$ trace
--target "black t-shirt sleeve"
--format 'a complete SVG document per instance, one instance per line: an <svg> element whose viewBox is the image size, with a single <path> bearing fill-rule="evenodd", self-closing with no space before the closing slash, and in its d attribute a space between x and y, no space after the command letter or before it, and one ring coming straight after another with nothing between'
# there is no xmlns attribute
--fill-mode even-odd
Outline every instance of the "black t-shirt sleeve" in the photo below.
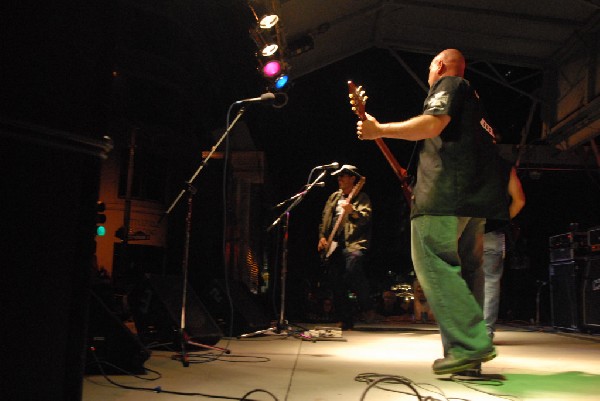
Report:
<svg viewBox="0 0 600 401"><path fill-rule="evenodd" d="M424 109L423 114L430 115L448 115L452 117L458 115L460 106L463 104L464 96L464 91L462 87L463 78L457 77L451 77L449 76L440 78L432 87L424 104Z"/></svg>

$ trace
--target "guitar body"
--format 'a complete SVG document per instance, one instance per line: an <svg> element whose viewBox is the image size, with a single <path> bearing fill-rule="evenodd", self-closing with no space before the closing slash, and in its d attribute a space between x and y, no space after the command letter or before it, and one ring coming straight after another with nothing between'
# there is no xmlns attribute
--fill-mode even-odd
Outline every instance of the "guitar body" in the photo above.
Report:
<svg viewBox="0 0 600 401"><path fill-rule="evenodd" d="M376 138L375 142L399 179L401 184L401 187L409 208L411 207L412 197L412 189L409 184L409 178L407 170L400 165L382 138ZM352 81L348 81L349 97L353 112L362 120L366 119L366 115L365 107L367 98L361 86L356 86Z"/></svg>

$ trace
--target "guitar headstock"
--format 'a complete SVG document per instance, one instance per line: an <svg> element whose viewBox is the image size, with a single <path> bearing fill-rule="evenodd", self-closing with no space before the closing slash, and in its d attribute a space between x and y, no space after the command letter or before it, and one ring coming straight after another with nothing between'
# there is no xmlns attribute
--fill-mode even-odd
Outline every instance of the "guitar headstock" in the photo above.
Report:
<svg viewBox="0 0 600 401"><path fill-rule="evenodd" d="M365 106L367 99L365 92L362 88L362 86L356 86L352 81L348 81L349 96L349 100L352 107L352 111L362 120L366 119L365 118Z"/></svg>

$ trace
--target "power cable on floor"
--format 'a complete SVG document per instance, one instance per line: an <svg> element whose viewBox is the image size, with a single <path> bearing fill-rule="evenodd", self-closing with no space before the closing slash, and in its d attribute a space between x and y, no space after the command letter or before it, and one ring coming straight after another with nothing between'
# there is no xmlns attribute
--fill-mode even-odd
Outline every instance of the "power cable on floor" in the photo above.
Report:
<svg viewBox="0 0 600 401"><path fill-rule="evenodd" d="M199 396L214 399L232 400L241 401L259 401L247 397L256 392L263 392L273 396L275 401L278 401L274 395L266 390L258 389L253 390L247 393L241 398L202 393L186 392L181 392L163 389L161 386L151 387L134 386L121 384L110 378L105 372L103 366L104 365L110 366L117 369L123 373L128 374L137 378L150 381L159 379L161 376L159 372L146 368L145 369L157 374L157 377L148 379L130 373L109 363L100 361L95 353L95 349L91 347L90 351L94 358L95 362L91 362L96 364L103 378L111 384L117 387L129 390L134 390L146 392L162 393L174 395L187 396Z"/></svg>
<svg viewBox="0 0 600 401"><path fill-rule="evenodd" d="M394 375L387 375L375 373L364 373L356 376L355 381L368 383L367 387L360 398L361 401L365 400L367 394L373 387L381 390L400 393L408 395L414 395L420 401L441 401L448 400L440 390L435 393L443 397L443 399L434 398L430 396L424 396L420 394L418 388L422 388L420 385L405 377ZM413 393L409 392L396 390L380 386L383 384L401 384L409 387Z"/></svg>

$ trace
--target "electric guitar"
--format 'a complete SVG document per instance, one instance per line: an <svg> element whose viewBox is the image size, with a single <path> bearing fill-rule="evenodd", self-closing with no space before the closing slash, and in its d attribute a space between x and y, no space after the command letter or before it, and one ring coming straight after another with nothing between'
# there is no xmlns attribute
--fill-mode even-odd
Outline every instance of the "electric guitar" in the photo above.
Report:
<svg viewBox="0 0 600 401"><path fill-rule="evenodd" d="M342 211L337 220L327 240L327 245L325 249L321 253L321 257L325 263L333 253L337 247L337 242L333 240L341 225L343 221L346 216L346 211L342 207ZM347 203L351 203L353 199L359 192L362 188L366 180L366 177L362 176L359 181L353 188L351 192L346 199Z"/></svg>
<svg viewBox="0 0 600 401"><path fill-rule="evenodd" d="M412 189L409 184L409 177L406 169L401 166L393 155L388 147L385 143L382 138L377 138L375 141L394 171L400 181L403 192L409 208L411 207L412 193ZM356 86L352 81L348 81L349 97L353 112L363 121L366 119L365 112L365 106L367 97L362 89L362 86Z"/></svg>

